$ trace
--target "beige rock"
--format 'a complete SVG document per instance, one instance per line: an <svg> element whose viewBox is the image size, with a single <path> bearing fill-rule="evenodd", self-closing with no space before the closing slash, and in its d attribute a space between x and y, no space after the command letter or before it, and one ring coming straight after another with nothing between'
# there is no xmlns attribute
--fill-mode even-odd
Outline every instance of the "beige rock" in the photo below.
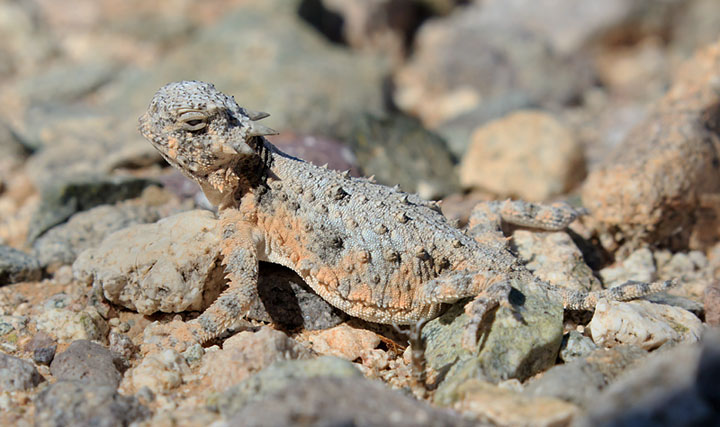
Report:
<svg viewBox="0 0 720 427"><path fill-rule="evenodd" d="M88 283L101 290L105 298L114 303L146 315L158 312L181 312L187 310L203 310L219 295L225 283L219 257L221 237L215 227L217 221L210 211L197 210L173 215L155 223L132 226L109 235L100 246L83 252L73 264L73 273L76 279Z"/></svg>
<svg viewBox="0 0 720 427"><path fill-rule="evenodd" d="M567 426L580 411L577 406L559 399L544 397L532 397L521 394L507 387L498 386L473 379L466 382L458 387L458 393L462 394L462 398L453 405L453 409L495 425L504 426Z"/></svg>
<svg viewBox="0 0 720 427"><path fill-rule="evenodd" d="M584 176L584 162L581 147L567 129L550 115L537 111L520 111L489 123L475 130L472 136L471 144L462 161L460 168L460 178L462 186L488 190L498 195L516 197L531 201L542 201L566 191L573 187Z"/></svg>
<svg viewBox="0 0 720 427"><path fill-rule="evenodd" d="M106 338L110 327L94 307L87 307L78 312L63 308L56 308L46 309L37 316L36 321L36 325L37 329L45 332L56 339L60 342L69 342L77 340L87 340L103 342Z"/></svg>
<svg viewBox="0 0 720 427"><path fill-rule="evenodd" d="M184 376L190 375L190 369L185 360L179 353L172 349L168 349L161 352L147 355L137 367L133 369L130 375L130 381L136 390L146 387L157 393L166 392L175 388L182 384Z"/></svg>
<svg viewBox="0 0 720 427"><path fill-rule="evenodd" d="M364 353L377 347L380 342L379 336L373 332L367 330L354 328L346 324L342 324L335 327L325 330L314 332L309 336L309 340L312 345L313 350L323 355L330 355L353 361L361 357Z"/></svg>
<svg viewBox="0 0 720 427"><path fill-rule="evenodd" d="M635 280L643 282L651 282L657 280L656 268L653 254L648 248L641 248L632 253L618 265L604 268L599 273L606 287L613 287L621 284L629 280Z"/></svg>
<svg viewBox="0 0 720 427"><path fill-rule="evenodd" d="M654 349L669 341L682 342L697 342L703 330L702 322L695 315L688 311L677 307L640 300L624 302L601 300L596 306L594 315L587 327L594 342L602 346L611 347L621 344L635 345L647 350Z"/></svg>
<svg viewBox="0 0 720 427"><path fill-rule="evenodd" d="M208 377L214 390L222 391L279 360L308 359L313 356L313 352L281 332L268 327L263 327L257 332L244 331L229 338L224 342L222 350L206 354L199 372Z"/></svg>
<svg viewBox="0 0 720 427"><path fill-rule="evenodd" d="M713 222L720 210L720 170L717 166L720 137L717 133L720 71L720 42L701 51L681 67L671 88L657 104L645 120L632 131L626 139L611 152L600 166L589 175L583 187L582 195L583 205L590 210L600 229L605 231L611 240L602 242L607 246L614 241L633 248L644 242L669 246L677 249L690 248L703 248L717 241L719 227Z"/></svg>

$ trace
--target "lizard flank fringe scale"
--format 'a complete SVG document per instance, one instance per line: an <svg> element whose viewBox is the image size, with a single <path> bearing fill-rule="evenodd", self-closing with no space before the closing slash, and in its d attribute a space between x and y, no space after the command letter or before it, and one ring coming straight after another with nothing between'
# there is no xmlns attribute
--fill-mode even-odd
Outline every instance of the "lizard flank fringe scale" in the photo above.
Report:
<svg viewBox="0 0 720 427"><path fill-rule="evenodd" d="M197 319L165 325L169 336L203 342L218 336L245 314L257 297L258 261L266 261L283 265L298 273L314 291L334 306L354 317L377 323L412 324L438 315L441 305L472 297L465 309L472 319L468 333L473 337L486 312L507 301L512 279L532 283L557 296L567 309L593 309L599 299L630 300L669 288L673 281L651 283L631 282L611 289L586 293L555 287L534 277L509 250L501 229L501 221L548 230L563 230L580 214L567 204L543 206L525 202L489 202L474 209L471 235L451 226L433 202L360 178L313 165L283 153L263 137L276 132L256 122L269 115L241 108L233 98L218 91L212 84L196 81L168 83L155 94L146 113L140 117L140 130L168 162L199 184L209 201L218 207L223 239L222 256L229 283L228 289Z"/></svg>

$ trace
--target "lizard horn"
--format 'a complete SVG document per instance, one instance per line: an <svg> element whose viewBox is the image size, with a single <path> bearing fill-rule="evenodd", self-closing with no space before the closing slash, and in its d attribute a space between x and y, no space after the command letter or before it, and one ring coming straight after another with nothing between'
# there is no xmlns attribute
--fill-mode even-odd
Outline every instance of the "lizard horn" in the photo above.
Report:
<svg viewBox="0 0 720 427"><path fill-rule="evenodd" d="M246 108L243 108L245 114L249 117L251 121L255 121L263 119L270 116L270 114L269 113L250 110Z"/></svg>
<svg viewBox="0 0 720 427"><path fill-rule="evenodd" d="M248 136L256 136L277 135L278 132L270 128L256 123L252 123L248 131Z"/></svg>

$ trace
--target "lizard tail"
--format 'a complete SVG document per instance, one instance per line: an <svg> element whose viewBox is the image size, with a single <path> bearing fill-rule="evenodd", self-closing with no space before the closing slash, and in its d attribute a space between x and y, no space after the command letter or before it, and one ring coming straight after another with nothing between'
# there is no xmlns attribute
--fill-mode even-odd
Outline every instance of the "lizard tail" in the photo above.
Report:
<svg viewBox="0 0 720 427"><path fill-rule="evenodd" d="M593 310L600 299L605 299L617 301L627 301L637 299L647 295L668 290L676 285L678 281L674 280L653 282L649 283L637 281L628 281L618 286L611 288L598 291L586 292L554 288L553 291L561 294L565 309L578 310Z"/></svg>

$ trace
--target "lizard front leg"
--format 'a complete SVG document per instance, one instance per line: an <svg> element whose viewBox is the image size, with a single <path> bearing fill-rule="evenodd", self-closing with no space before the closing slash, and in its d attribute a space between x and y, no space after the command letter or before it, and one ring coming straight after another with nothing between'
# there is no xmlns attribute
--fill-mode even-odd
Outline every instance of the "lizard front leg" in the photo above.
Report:
<svg viewBox="0 0 720 427"><path fill-rule="evenodd" d="M262 239L251 224L243 220L237 210L225 210L219 222L223 237L223 247L221 252L230 286L197 318L186 322L175 320L165 324L154 324L147 328L145 334L145 342L154 344L162 348L174 348L180 352L196 343L203 343L220 335L233 325L242 322L251 305L258 297L257 287L258 275L258 247Z"/></svg>

